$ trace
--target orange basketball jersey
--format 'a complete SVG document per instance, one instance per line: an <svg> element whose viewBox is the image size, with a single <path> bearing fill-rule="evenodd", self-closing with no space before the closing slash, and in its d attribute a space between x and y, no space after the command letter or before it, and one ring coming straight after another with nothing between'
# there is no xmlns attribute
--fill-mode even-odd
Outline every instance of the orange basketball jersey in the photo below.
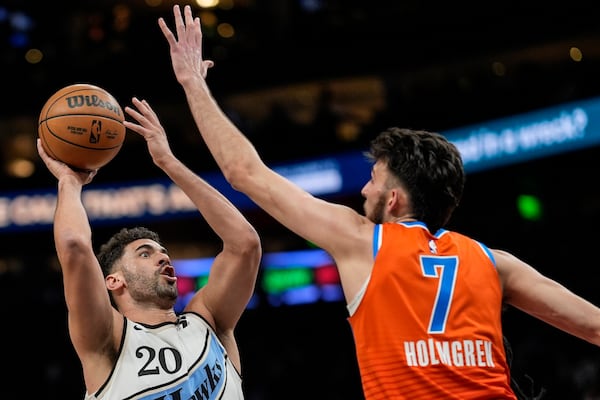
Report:
<svg viewBox="0 0 600 400"><path fill-rule="evenodd" d="M374 264L370 278L359 298L349 306L349 321L352 328L365 396L367 400L465 399L517 399L510 387L510 377L504 349L501 323L502 291L492 254L486 246L459 233L443 230L432 236L421 222L387 223L376 226L374 237Z"/></svg>

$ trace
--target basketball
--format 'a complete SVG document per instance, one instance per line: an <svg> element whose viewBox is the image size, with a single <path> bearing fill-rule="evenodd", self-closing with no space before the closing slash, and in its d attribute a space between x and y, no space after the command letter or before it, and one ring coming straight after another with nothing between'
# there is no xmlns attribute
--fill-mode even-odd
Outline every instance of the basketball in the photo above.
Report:
<svg viewBox="0 0 600 400"><path fill-rule="evenodd" d="M123 124L124 118L123 111L116 99L108 92L100 87L89 84L74 84L62 88L52 95L46 102L41 111L39 118L38 133L42 145L47 154L53 158L63 162L76 169L83 170L95 170L108 164L119 152L124 142L126 129Z"/></svg>

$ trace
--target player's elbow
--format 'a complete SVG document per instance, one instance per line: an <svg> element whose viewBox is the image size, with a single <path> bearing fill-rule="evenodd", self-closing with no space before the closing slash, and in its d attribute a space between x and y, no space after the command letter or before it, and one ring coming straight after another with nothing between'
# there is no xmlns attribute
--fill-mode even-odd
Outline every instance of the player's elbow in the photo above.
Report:
<svg viewBox="0 0 600 400"><path fill-rule="evenodd" d="M246 254L251 258L259 260L262 255L262 246L260 238L258 234L254 228L249 228L246 233L241 240L242 252Z"/></svg>
<svg viewBox="0 0 600 400"><path fill-rule="evenodd" d="M234 162L225 165L222 171L225 178L231 185L234 189L243 193L248 193L256 183L256 177L261 166L265 166L260 162L254 162L240 158Z"/></svg>
<svg viewBox="0 0 600 400"><path fill-rule="evenodd" d="M59 238L56 242L56 249L63 268L72 265L77 265L82 262L80 261L88 256L93 252L90 238L86 235L81 234L74 232L67 231L60 234Z"/></svg>
<svg viewBox="0 0 600 400"><path fill-rule="evenodd" d="M64 230L60 232L56 232L56 242L57 246L66 250L76 252L80 251L87 250L92 246L91 241L89 235L77 232L73 230Z"/></svg>
<svg viewBox="0 0 600 400"><path fill-rule="evenodd" d="M226 180L231 184L234 189L239 190L238 188L244 186L244 181L247 176L244 172L245 168L243 164L237 162L235 163L229 164L223 168L222 172Z"/></svg>
<svg viewBox="0 0 600 400"><path fill-rule="evenodd" d="M249 261L249 264L256 265L258 269L258 265L262 256L262 244L259 235L253 227L249 227L243 234L238 236L235 245L235 252L242 258Z"/></svg>

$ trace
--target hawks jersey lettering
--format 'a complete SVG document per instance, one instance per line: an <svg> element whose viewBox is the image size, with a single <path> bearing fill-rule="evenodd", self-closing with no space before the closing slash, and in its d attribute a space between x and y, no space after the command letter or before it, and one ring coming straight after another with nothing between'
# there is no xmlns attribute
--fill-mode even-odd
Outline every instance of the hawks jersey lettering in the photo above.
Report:
<svg viewBox="0 0 600 400"><path fill-rule="evenodd" d="M85 396L86 400L102 399L111 400L124 399L148 400L243 400L241 378L228 358L224 348L207 322L196 313L183 313L175 323L166 323L155 326L147 326L125 319L124 335L120 353L108 381L94 394Z"/></svg>
<svg viewBox="0 0 600 400"><path fill-rule="evenodd" d="M352 328L365 396L366 400L435 399L517 399L510 387L509 371L504 350L501 322L502 290L491 252L481 243L455 232L441 230L435 235L431 235L422 222L388 223L376 226L374 238L374 263L370 278L360 298L349 307L349 322Z"/></svg>

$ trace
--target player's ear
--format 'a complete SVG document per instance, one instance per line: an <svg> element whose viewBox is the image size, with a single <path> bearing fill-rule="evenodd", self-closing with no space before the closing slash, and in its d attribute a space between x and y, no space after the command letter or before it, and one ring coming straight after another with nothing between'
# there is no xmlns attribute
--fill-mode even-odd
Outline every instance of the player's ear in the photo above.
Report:
<svg viewBox="0 0 600 400"><path fill-rule="evenodd" d="M409 203L407 193L399 185L388 190L388 194L387 203L388 210L391 215L397 215L405 213L407 208L409 207Z"/></svg>
<svg viewBox="0 0 600 400"><path fill-rule="evenodd" d="M117 271L116 273L110 274L105 278L105 283L108 290L115 290L120 288L124 286L124 281L121 276Z"/></svg>

